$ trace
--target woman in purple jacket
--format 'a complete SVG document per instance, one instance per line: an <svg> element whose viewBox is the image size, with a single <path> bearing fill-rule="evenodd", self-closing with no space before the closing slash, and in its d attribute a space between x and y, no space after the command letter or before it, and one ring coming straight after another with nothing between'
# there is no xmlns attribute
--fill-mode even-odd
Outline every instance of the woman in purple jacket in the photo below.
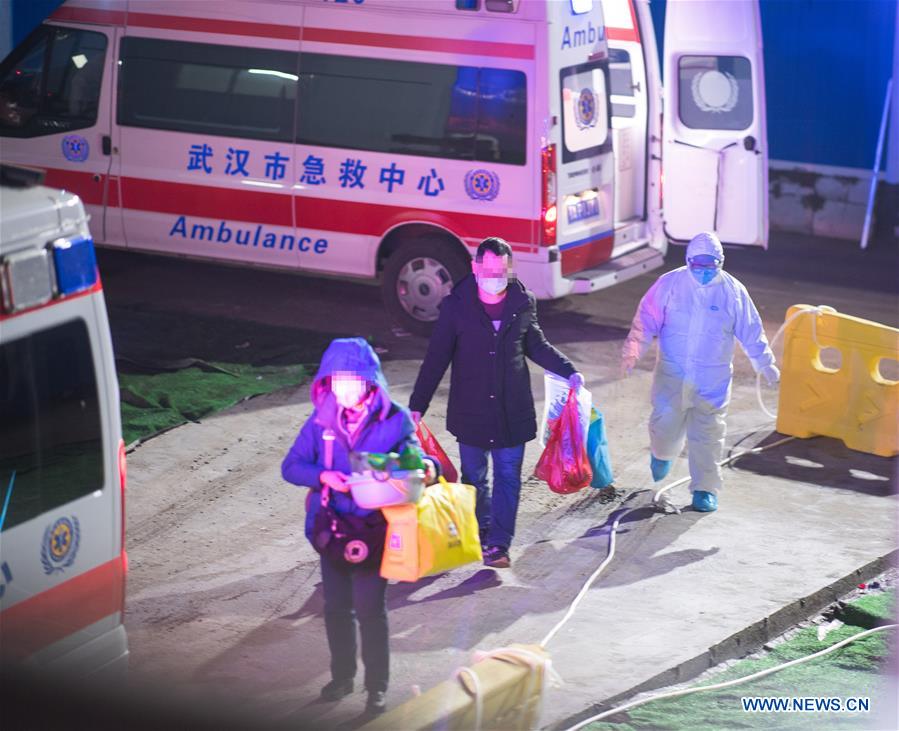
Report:
<svg viewBox="0 0 899 731"><path fill-rule="evenodd" d="M379 511L366 510L356 505L345 482L351 471L349 456L351 451L374 452L400 452L409 445L420 447L409 411L390 399L377 355L364 339L359 338L335 339L325 352L310 390L314 411L304 424L282 465L282 478L293 484L310 488L305 526L306 537L312 542L316 515L322 510L321 493L325 487L331 507L340 516L356 516L376 525L384 520ZM359 624L367 694L366 712L374 715L384 711L389 674L388 626L385 597L387 581L380 576L378 562L355 564L332 558L322 552L321 565L324 594L326 632L331 655L331 681L320 691L323 700L336 701L352 692L356 666L356 618Z"/></svg>

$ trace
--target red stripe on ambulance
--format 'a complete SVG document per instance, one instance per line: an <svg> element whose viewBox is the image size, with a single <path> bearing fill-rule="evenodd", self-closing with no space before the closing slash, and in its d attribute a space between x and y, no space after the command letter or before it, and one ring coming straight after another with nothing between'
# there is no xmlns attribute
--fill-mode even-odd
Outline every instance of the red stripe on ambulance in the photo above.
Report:
<svg viewBox="0 0 899 731"><path fill-rule="evenodd" d="M561 250L561 267L563 276L583 271L599 265L610 259L614 243L614 236L611 232L593 241Z"/></svg>
<svg viewBox="0 0 899 731"><path fill-rule="evenodd" d="M335 44L376 47L522 59L533 59L535 55L534 46L525 44L459 39L437 38L307 27L302 30L302 40ZM133 12L127 14L127 26L254 37L300 40L301 29L297 26ZM126 12L62 6L50 16L52 20L90 23L126 26Z"/></svg>
<svg viewBox="0 0 899 731"><path fill-rule="evenodd" d="M302 40L335 44L358 45L474 55L527 59L534 59L534 49L531 45L497 42L409 36L319 28L304 28Z"/></svg>
<svg viewBox="0 0 899 731"><path fill-rule="evenodd" d="M138 178L122 178L124 208L149 212L293 227L292 204L295 210L298 228L380 237L399 224L417 222L433 223L444 228L465 240L480 240L489 236L500 236L510 242L516 251L533 251L536 247L519 244L535 240L536 220L394 206L279 193L196 185ZM50 168L47 172L47 183L77 193L86 204L102 205L101 187L89 173Z"/></svg>
<svg viewBox="0 0 899 731"><path fill-rule="evenodd" d="M66 302L78 299L87 296L98 293L103 291L101 279L98 271L96 283L88 289L83 290L77 293L53 299L43 304L23 310L19 312L9 313L0 312L0 322L25 315Z"/></svg>
<svg viewBox="0 0 899 731"><path fill-rule="evenodd" d="M463 239L482 239L491 236L499 236L510 242L525 242L533 240L533 232L536 222L531 220L473 214L453 213L423 209L411 209L384 205L302 197L295 200L298 227L363 235L380 236L400 224L410 222L425 222L432 223L447 229ZM518 249L531 247L512 247Z"/></svg>
<svg viewBox="0 0 899 731"><path fill-rule="evenodd" d="M18 603L0 613L0 655L4 660L25 658L37 651L123 609L125 577L125 553L50 589Z"/></svg>

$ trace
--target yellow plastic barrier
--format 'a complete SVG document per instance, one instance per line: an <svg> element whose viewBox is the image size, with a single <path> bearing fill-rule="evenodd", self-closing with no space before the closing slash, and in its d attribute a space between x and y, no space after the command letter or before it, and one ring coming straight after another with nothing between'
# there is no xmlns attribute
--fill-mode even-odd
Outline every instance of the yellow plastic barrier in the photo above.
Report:
<svg viewBox="0 0 899 731"><path fill-rule="evenodd" d="M548 671L549 654L538 645L513 645L496 653L501 657L487 657L469 668L477 681L464 674L443 683L376 718L363 726L361 731L422 731L430 729L469 731L478 727L484 730L495 729L528 731L538 726L544 676Z"/></svg>
<svg viewBox="0 0 899 731"><path fill-rule="evenodd" d="M883 359L899 360L899 329L839 313L829 307L819 314L809 305L795 305L787 311L777 425L778 432L802 438L820 435L840 439L851 449L888 457L899 454L899 381L888 380L881 375L880 364ZM841 361L837 369L822 364L821 351L832 347L840 352Z"/></svg>

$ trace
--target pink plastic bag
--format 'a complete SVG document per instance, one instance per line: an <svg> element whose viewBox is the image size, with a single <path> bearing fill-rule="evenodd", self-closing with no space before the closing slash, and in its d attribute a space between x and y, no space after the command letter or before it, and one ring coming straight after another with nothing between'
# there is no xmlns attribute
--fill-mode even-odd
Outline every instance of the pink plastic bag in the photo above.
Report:
<svg viewBox="0 0 899 731"><path fill-rule="evenodd" d="M554 493L567 494L575 492L590 484L592 477L592 471L586 449L585 438L578 414L578 407L575 391L571 389L564 407L559 417L550 421L550 435L535 469L535 475L546 482Z"/></svg>

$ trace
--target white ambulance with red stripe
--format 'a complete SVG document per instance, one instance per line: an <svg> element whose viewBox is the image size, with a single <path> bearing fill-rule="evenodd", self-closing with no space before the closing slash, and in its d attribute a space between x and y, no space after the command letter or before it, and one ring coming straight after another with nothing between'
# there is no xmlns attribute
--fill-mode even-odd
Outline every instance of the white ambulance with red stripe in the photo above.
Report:
<svg viewBox="0 0 899 731"><path fill-rule="evenodd" d="M38 185L32 174L0 165L0 441L0 672L24 666L57 670L71 680L92 676L117 676L127 666L128 646L122 619L127 561L124 547L125 451L121 436L118 385L104 299L86 214L78 196Z"/></svg>
<svg viewBox="0 0 899 731"><path fill-rule="evenodd" d="M715 229L726 243L767 245L766 144L759 16L755 0L669 2L665 68L672 83L663 91L649 5L643 0L84 0L68 1L7 58L0 69L0 127L4 158L44 168L50 184L74 191L85 200L98 241L113 247L325 274L381 279L388 310L408 327L421 329L435 319L440 300L467 270L471 251L486 236L501 236L512 245L519 278L542 299L594 291L660 266L669 240L686 241L699 230Z"/></svg>

